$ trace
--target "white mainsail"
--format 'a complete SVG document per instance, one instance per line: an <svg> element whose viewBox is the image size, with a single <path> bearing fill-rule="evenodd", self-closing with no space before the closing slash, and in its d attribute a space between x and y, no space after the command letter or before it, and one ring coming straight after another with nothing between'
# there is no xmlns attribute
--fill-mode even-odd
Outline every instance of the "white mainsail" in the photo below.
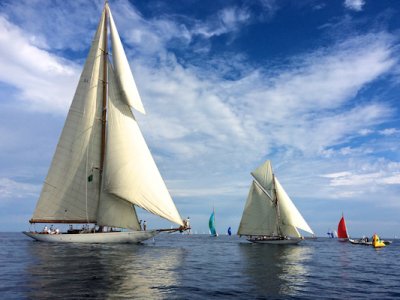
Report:
<svg viewBox="0 0 400 300"><path fill-rule="evenodd" d="M101 119L102 76L100 75L103 63L102 54L104 48L103 35L105 14L104 10L99 25L83 70L60 138L50 168L42 189L41 194L31 221L57 221L96 222L100 185L99 177L101 128L100 117ZM93 179L89 184L87 178L92 173Z"/></svg>
<svg viewBox="0 0 400 300"><path fill-rule="evenodd" d="M99 225L140 230L139 224L134 205L138 205L148 211L183 226L182 220L174 204L132 113L130 106L144 113L143 107L109 8L106 2L100 21L73 100L54 156L36 208L31 222L72 223L95 223ZM107 52L106 18L109 14L112 40L114 67L106 60ZM108 91L107 118L106 137L102 135L103 106L104 96L103 91ZM101 166L102 145L105 138L105 149L104 166ZM103 85L108 81L108 89ZM103 69L107 63L107 72Z"/></svg>
<svg viewBox="0 0 400 300"><path fill-rule="evenodd" d="M239 235L277 235L277 216L275 212L275 206L274 202L260 187L254 180L251 186L242 217L239 227L238 232Z"/></svg>
<svg viewBox="0 0 400 300"><path fill-rule="evenodd" d="M267 161L251 173L255 179L250 188L249 195L246 202L238 232L239 235L256 235L275 236L279 235L295 237L301 237L298 229L314 234L313 232L291 200L273 173L270 161Z"/></svg>
<svg viewBox="0 0 400 300"><path fill-rule="evenodd" d="M256 169L251 174L255 179L268 194L272 199L274 199L275 189L274 191L273 173L271 164L269 160L267 160L267 161Z"/></svg>
<svg viewBox="0 0 400 300"><path fill-rule="evenodd" d="M120 84L122 95L123 100L130 106L142 113L145 114L145 111L137 88L127 59L116 27L110 10L108 10L110 18L110 26L113 58L113 62L117 78Z"/></svg>

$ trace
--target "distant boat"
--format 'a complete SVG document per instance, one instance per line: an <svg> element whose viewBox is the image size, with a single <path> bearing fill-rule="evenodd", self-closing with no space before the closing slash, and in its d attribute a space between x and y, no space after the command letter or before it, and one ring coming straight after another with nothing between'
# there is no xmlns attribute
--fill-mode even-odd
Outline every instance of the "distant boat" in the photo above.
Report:
<svg viewBox="0 0 400 300"><path fill-rule="evenodd" d="M279 182L272 169L271 163L268 159L267 161L251 173L254 178L249 192L238 231L238 235L243 236L247 236L248 241L256 243L281 244L295 244L304 239L297 229L299 229L314 235L314 233L302 216Z"/></svg>
<svg viewBox="0 0 400 300"><path fill-rule="evenodd" d="M342 213L342 217L339 222L338 226L338 230L337 232L339 241L348 241L349 237L347 230L346 224L345 221L343 214Z"/></svg>
<svg viewBox="0 0 400 300"><path fill-rule="evenodd" d="M351 244L357 245L361 245L372 246L372 241L370 241L368 237L364 237L360 239L352 239L350 238L348 239Z"/></svg>
<svg viewBox="0 0 400 300"><path fill-rule="evenodd" d="M219 235L218 234L216 231L215 218L215 212L213 208L213 211L209 219L209 227L210 235L215 237Z"/></svg>
<svg viewBox="0 0 400 300"><path fill-rule="evenodd" d="M227 233L230 237L232 235L231 228L230 226L227 231Z"/></svg>
<svg viewBox="0 0 400 300"><path fill-rule="evenodd" d="M386 240L382 240L375 234L370 240L369 238L364 236L363 238L359 239L352 239L350 238L348 239L351 244L360 245L373 246L376 248L383 247L391 244L392 242L393 241ZM374 240L375 238L375 242L374 244Z"/></svg>
<svg viewBox="0 0 400 300"><path fill-rule="evenodd" d="M151 238L164 229L156 230L141 230L135 207L139 207L179 225L183 226L182 220L162 178L140 130L132 108L144 114L144 109L107 1L105 1L104 9L86 61L51 164L32 218L29 223L46 223L83 224L83 230L73 229L61 234L47 234L43 232L24 232L28 237L45 242L80 243L136 243ZM110 30L111 46L112 51L108 50L108 26ZM106 226L109 230L104 233ZM91 229L88 224L94 225Z"/></svg>
<svg viewBox="0 0 400 300"><path fill-rule="evenodd" d="M328 230L327 234L329 238L336 238L337 236L337 232L334 230Z"/></svg>

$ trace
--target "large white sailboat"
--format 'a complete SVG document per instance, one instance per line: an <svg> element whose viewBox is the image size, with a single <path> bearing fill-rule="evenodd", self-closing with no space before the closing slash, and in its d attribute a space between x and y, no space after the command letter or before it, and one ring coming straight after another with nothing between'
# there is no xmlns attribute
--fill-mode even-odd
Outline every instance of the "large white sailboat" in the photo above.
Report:
<svg viewBox="0 0 400 300"><path fill-rule="evenodd" d="M23 233L39 241L52 242L103 243L137 243L153 237L162 230L141 230L135 208L137 206L179 225L182 231L183 223L144 139L131 109L144 113L144 109L107 1L106 1L97 30L81 75L70 109L39 199L30 223L94 224L91 230L76 230L58 234L49 234L33 231ZM109 61L108 38L108 26L111 32L112 62ZM113 228L106 232L103 228Z"/></svg>
<svg viewBox="0 0 400 300"><path fill-rule="evenodd" d="M271 162L268 160L250 174L254 177L245 206L237 235L246 236L250 242L258 243L279 244L295 244L300 242L303 238L299 231L299 229L314 235L313 231L304 219L279 182L272 169Z"/></svg>

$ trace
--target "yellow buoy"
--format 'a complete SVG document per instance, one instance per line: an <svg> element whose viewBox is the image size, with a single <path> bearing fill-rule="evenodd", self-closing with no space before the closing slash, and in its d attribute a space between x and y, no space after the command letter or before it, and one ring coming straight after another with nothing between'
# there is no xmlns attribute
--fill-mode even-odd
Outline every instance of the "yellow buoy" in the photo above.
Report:
<svg viewBox="0 0 400 300"><path fill-rule="evenodd" d="M381 241L378 235L376 234L374 234L372 238L372 244L374 248L378 248L385 247L385 243Z"/></svg>

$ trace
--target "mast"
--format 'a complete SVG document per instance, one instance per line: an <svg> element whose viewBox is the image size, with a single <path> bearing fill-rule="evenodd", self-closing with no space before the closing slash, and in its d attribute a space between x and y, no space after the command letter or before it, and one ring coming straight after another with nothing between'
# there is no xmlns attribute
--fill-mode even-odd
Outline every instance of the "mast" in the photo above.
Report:
<svg viewBox="0 0 400 300"><path fill-rule="evenodd" d="M280 212L278 202L278 195L276 187L275 179L275 175L273 173L273 179L275 195L275 202L277 217L276 221L277 231L277 232L279 236L283 235L281 234L280 223L281 223L280 216Z"/></svg>
<svg viewBox="0 0 400 300"><path fill-rule="evenodd" d="M103 88L102 111L102 117L101 122L102 120L101 139L101 146L100 169L100 178L103 174L104 160L105 156L106 134L107 105L108 81L108 75L107 71L108 65L108 42L107 44L108 36L108 29L107 31L108 23L108 12L107 7L109 2L106 0L104 7L105 11L104 26L104 32L103 36L104 40L103 59L104 60L103 67ZM100 186L101 188L101 183Z"/></svg>

